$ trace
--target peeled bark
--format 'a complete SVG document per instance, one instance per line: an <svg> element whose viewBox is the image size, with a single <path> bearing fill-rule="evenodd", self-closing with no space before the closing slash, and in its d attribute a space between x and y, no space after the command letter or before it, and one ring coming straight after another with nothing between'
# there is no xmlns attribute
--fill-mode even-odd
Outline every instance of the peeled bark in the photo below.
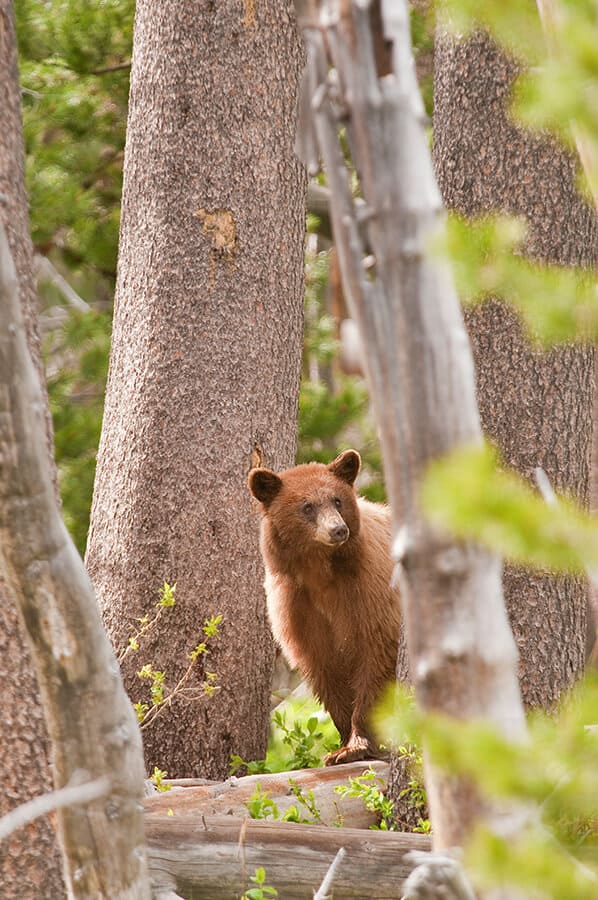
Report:
<svg viewBox="0 0 598 900"><path fill-rule="evenodd" d="M176 582L176 605L122 667L127 688L134 701L147 695L135 672L149 661L174 685L188 666L188 654L203 638L201 627L206 617L223 614L220 640L210 642L207 670L216 673L220 691L211 698L176 702L144 733L147 766L158 765L172 776L225 777L233 751L246 759L263 757L266 748L273 646L266 614L257 520L246 482L250 467L261 464L283 469L294 461L302 334L304 174L293 155L297 81L302 57L293 14L287 3L195 0L188 2L137 2L124 180L118 274L110 368L86 560L112 641L120 649L135 630L135 618L151 611L163 581ZM206 669L201 664L187 686L200 689Z"/></svg>
<svg viewBox="0 0 598 900"><path fill-rule="evenodd" d="M91 782L107 775L109 794L88 803L63 807L57 815L69 897L104 896L135 900L149 897L140 800L143 786L141 742L134 713L123 689L115 659L102 626L94 596L81 561L59 514L45 442L44 402L39 380L30 356L19 302L17 278L3 227L0 229L0 570L20 610L34 656L47 724L52 744L55 787Z"/></svg>
<svg viewBox="0 0 598 900"><path fill-rule="evenodd" d="M49 744L35 671L17 608L0 573L0 682L3 686L0 708L0 731L2 747L2 777L3 789L0 793L0 816L16 806L50 789ZM46 429L44 446L48 447L48 464L52 466L52 434L36 324L37 301L33 273L33 252L29 231L27 198L25 193L23 136L13 6L11 0L0 0L0 225L4 225L17 272L19 301L25 324L27 342L41 390ZM31 897L59 897L63 891L60 853L50 818L45 816L0 844L0 881L3 898L22 900Z"/></svg>
<svg viewBox="0 0 598 900"><path fill-rule="evenodd" d="M514 122L508 112L513 84L519 70L514 60L506 56L485 33L478 33L465 42L442 34L437 42L434 117L434 157L438 179L447 206L467 216L499 211L526 217L528 228L526 251L532 259L565 265L594 266L598 260L598 220L594 209L578 194L576 160L553 138L525 130ZM593 349L567 346L544 352L532 346L514 312L495 300L469 311L467 321L474 354L482 424L488 436L497 443L506 462L531 480L535 466L543 467L553 485L587 506L592 427ZM505 598L520 654L520 679L524 699L527 706L551 707L583 671L585 655L587 588L584 579L551 575L507 566L504 578Z"/></svg>
<svg viewBox="0 0 598 900"><path fill-rule="evenodd" d="M428 463L460 445L481 443L471 353L450 271L429 253L429 238L443 227L444 215L425 135L423 107L414 76L407 3L382 0L380 7L389 60L374 57L370 5L362 0L323 1L317 4L318 15L304 21L310 59L304 86L310 101L301 106L314 114L301 123L302 149L311 165L318 164L314 148L319 146L332 194L331 213L346 297L362 334L367 377L380 431L386 478L395 531L394 548L406 628L409 668L420 708L460 719L471 718L488 722L508 738L519 739L526 731L515 671L516 652L502 599L500 561L473 544L461 544L429 527L418 504L421 484ZM449 847L461 843L480 819L494 825L502 814L425 760L425 774L435 847ZM339 110L366 206L357 209L338 138ZM371 253L366 256L357 225L358 216L366 226ZM507 827L517 830L516 816Z"/></svg>

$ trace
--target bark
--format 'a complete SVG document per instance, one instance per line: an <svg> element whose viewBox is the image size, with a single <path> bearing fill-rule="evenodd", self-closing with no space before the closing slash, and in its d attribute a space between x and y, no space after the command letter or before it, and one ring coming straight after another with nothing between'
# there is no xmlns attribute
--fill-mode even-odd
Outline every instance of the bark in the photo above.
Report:
<svg viewBox="0 0 598 900"><path fill-rule="evenodd" d="M388 764L381 761L369 761L345 764L340 766L229 778L225 781L186 787L157 794L143 801L146 811L154 813L171 809L175 815L228 815L246 817L248 813L246 803L259 787L262 792L267 792L276 805L281 816L292 804L298 809L302 818L312 818L307 810L297 799L291 788L290 779L306 796L311 790L319 818L317 823L325 825L341 825L353 828L368 828L381 822L379 814L368 810L361 798L342 797L334 791L338 785L348 786L348 779L360 776L371 766L379 778L378 786L382 791L387 778Z"/></svg>
<svg viewBox="0 0 598 900"><path fill-rule="evenodd" d="M334 900L345 900L372 897L378 900L400 900L403 882L414 866L405 857L414 850L427 851L431 842L428 836L374 831L236 819L227 816L205 817L200 820L193 816L169 817L163 813L147 813L146 828L152 885L155 895L169 890L194 900L229 900L240 895L251 885L249 878L258 866L266 868L266 883L278 889L278 896L287 900L308 900L320 885L339 848L344 846L346 854L335 874L333 885Z"/></svg>
<svg viewBox="0 0 598 900"><path fill-rule="evenodd" d="M294 462L302 332L304 174L293 155L297 79L302 56L293 13L288 3L195 0L188 2L137 2L123 194L119 265L110 369L86 560L112 641L120 648L135 629L134 618L151 611L162 581L176 582L178 602L158 631L124 662L123 675L132 699L141 699L144 689L135 672L149 661L174 684L188 666L187 655L203 637L200 629L206 616L223 614L222 639L211 644L208 669L216 673L221 690L211 699L176 703L144 734L148 767L158 765L172 776L226 776L232 751L247 759L263 757L266 748L273 646L266 614L257 520L245 481L251 466L262 464L281 469ZM193 685L204 680L200 665Z"/></svg>
<svg viewBox="0 0 598 900"><path fill-rule="evenodd" d="M36 676L24 632L20 624L16 606L0 573L0 681L4 687L0 710L0 733L2 737L2 779L4 787L0 795L0 817L12 808L50 789L49 744ZM27 198L25 193L23 139L13 6L11 0L0 0L0 225L4 225L17 272L20 308L24 319L28 346L42 391L49 464L53 466L51 427L36 324L37 302L33 273L33 252L29 231ZM0 880L3 898L25 900L30 897L59 897L63 891L60 854L51 820L45 816L0 845Z"/></svg>
<svg viewBox="0 0 598 900"><path fill-rule="evenodd" d="M481 431L475 397L473 365L461 313L449 270L428 254L430 235L442 227L443 211L425 135L423 108L414 76L407 4L383 0L381 7L386 39L391 43L393 73L379 79L373 52L369 3L347 0L340 4L323 1L316 6L321 15L304 23L310 61L304 83L313 111L312 138L302 141L307 160L317 139L332 193L332 219L346 295L362 336L367 377L377 416L395 532L394 548L405 619L409 666L419 706L456 718L483 719L514 740L523 736L526 727L515 673L516 651L506 616L501 589L499 561L473 544L459 544L429 528L418 505L421 481L428 463L459 445L481 443ZM436 848L458 845L481 818L495 825L501 813L483 804L478 796L425 761L425 775ZM344 125L363 196L370 254L366 257L357 226L357 213L338 137L339 117ZM505 827L518 830L515 815ZM302 121L302 134L311 122ZM516 811L508 809L505 821Z"/></svg>
<svg viewBox="0 0 598 900"><path fill-rule="evenodd" d="M32 647L53 751L54 779L57 788L94 781L106 775L111 785L109 796L85 804L61 808L57 815L70 897L104 896L142 899L149 896L140 801L143 785L141 742L135 717L120 680L117 665L101 623L95 599L80 559L64 525L58 509L45 442L44 397L28 350L24 320L20 308L17 278L3 227L0 226L0 485L0 569L18 605Z"/></svg>
<svg viewBox="0 0 598 900"><path fill-rule="evenodd" d="M524 216L528 224L527 254L533 259L567 265L594 266L598 259L597 214L576 192L577 170L574 158L552 138L524 130L509 117L508 108L518 65L481 32L464 42L442 34L437 42L434 119L434 156L438 180L447 206L469 216L495 211ZM564 346L543 353L526 337L514 312L494 300L468 312L467 320L475 358L482 425L490 439L497 443L506 462L531 479L535 465L543 467L553 485L587 506L592 424L593 350L580 346ZM584 665L587 592L585 579L559 577L507 566L504 579L506 602L520 653L520 678L525 704L550 708L581 673Z"/></svg>

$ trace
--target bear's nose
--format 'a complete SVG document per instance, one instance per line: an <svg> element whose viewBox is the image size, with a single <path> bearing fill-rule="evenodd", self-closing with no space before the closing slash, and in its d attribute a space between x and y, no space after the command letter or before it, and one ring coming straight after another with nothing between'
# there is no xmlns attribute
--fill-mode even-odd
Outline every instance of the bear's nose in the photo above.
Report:
<svg viewBox="0 0 598 900"><path fill-rule="evenodd" d="M341 523L334 526L330 531L330 536L333 542L342 542L347 539L349 534L349 530L345 523Z"/></svg>

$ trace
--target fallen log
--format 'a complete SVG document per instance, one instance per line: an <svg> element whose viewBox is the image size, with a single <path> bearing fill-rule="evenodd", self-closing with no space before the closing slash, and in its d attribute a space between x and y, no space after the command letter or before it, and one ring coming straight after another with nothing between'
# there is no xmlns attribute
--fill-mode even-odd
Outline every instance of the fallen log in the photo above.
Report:
<svg viewBox="0 0 598 900"><path fill-rule="evenodd" d="M242 819L232 816L170 815L163 811L146 812L145 827L150 873L154 897L180 896L188 900L232 900L239 897L251 884L250 879L258 866L266 869L266 883L276 888L279 896L285 900L310 900L324 878L339 848L343 847L346 853L335 874L332 888L335 900L359 900L365 898L380 900L400 900L403 882L415 866L405 856L413 850L428 851L431 845L429 836L377 831Z"/></svg>
<svg viewBox="0 0 598 900"><path fill-rule="evenodd" d="M319 814L319 823L326 825L343 825L354 828L368 828L379 821L377 814L367 810L360 798L342 798L333 791L337 785L348 785L348 778L362 775L370 765L381 779L381 788L386 784L388 773L388 763L379 760L350 763L333 767L301 770L290 772L245 776L241 778L232 777L223 782L212 782L181 787L149 797L143 802L148 813L171 811L173 816L193 814L198 815L231 815L244 818L247 814L246 803L259 786L262 792L268 792L281 815L293 804L299 809L302 818L310 818L309 814L294 795L289 782L290 777L303 793L313 791L315 805Z"/></svg>

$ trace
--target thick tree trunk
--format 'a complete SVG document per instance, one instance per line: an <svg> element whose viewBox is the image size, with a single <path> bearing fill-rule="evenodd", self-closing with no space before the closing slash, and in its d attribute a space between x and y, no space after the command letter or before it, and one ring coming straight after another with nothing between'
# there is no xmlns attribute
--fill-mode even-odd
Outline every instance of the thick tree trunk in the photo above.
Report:
<svg viewBox="0 0 598 900"><path fill-rule="evenodd" d="M500 50L486 34L478 33L466 42L441 34L437 43L435 64L434 155L437 174L446 205L467 216L497 211L524 216L528 224L527 252L534 259L567 265L594 266L598 260L598 224L595 212L576 190L577 171L574 159L553 139L522 129L507 114L512 87L518 72L517 64ZM497 443L506 462L530 478L536 465L543 467L553 485L587 506L592 419L593 351L579 347L561 347L545 353L531 346L514 313L494 300L470 311L467 320L475 359L482 424L489 437ZM580 674L584 666L587 587L582 579L557 577L507 566L504 579L506 602L520 653L520 680L526 705L550 707Z"/></svg>
<svg viewBox="0 0 598 900"><path fill-rule="evenodd" d="M177 605L163 620L164 626L124 661L123 672L132 699L144 698L144 687L135 674L148 661L173 685L189 665L187 655L203 637L200 629L206 616L223 614L220 641L211 643L208 670L216 673L220 691L210 699L176 703L145 732L146 760L176 776L226 776L232 751L250 759L265 754L273 648L266 614L255 517L246 485L247 472L257 463L283 469L294 461L302 333L304 174L293 156L296 92L302 56L293 14L287 3L195 0L188 2L137 2L123 197L119 268L110 370L86 561L113 641L119 648L135 630L135 618L151 610L164 579L177 584Z"/></svg>
<svg viewBox="0 0 598 900"><path fill-rule="evenodd" d="M430 237L443 228L443 212L423 125L423 105L416 85L410 43L408 4L389 0L374 5L359 0L322 0L304 24L310 60L304 84L308 99L301 107L312 114L301 123L303 154L315 164L314 148L319 146L331 189L333 225L346 295L362 335L366 370L380 430L388 490L395 526L394 551L405 619L409 666L420 708L454 717L484 720L506 736L517 740L526 732L515 672L516 654L502 599L499 561L473 544L461 544L429 527L420 508L421 481L429 463L458 446L481 442L481 430L475 398L473 364L450 270L428 254ZM425 761L425 776L436 847L446 847L461 843L480 819L494 826L502 813ZM366 206L357 208L339 141L339 109ZM391 60L373 56L372 12L380 14ZM358 216L365 220L371 252L366 255L357 224ZM510 822L511 833L517 832L516 815Z"/></svg>
<svg viewBox="0 0 598 900"><path fill-rule="evenodd" d="M52 788L49 767L49 745L37 681L30 653L13 599L0 575L0 682L3 686L0 720L3 789L0 793L0 816L16 806ZM51 459L52 435L36 325L36 295L32 267L33 254L29 231L27 198L25 192L22 123L13 9L12 0L0 0L0 223L4 224L17 273L20 304L25 324L28 345L43 394L49 460ZM44 816L0 844L0 882L4 899L55 898L63 893L60 853L50 819Z"/></svg>

